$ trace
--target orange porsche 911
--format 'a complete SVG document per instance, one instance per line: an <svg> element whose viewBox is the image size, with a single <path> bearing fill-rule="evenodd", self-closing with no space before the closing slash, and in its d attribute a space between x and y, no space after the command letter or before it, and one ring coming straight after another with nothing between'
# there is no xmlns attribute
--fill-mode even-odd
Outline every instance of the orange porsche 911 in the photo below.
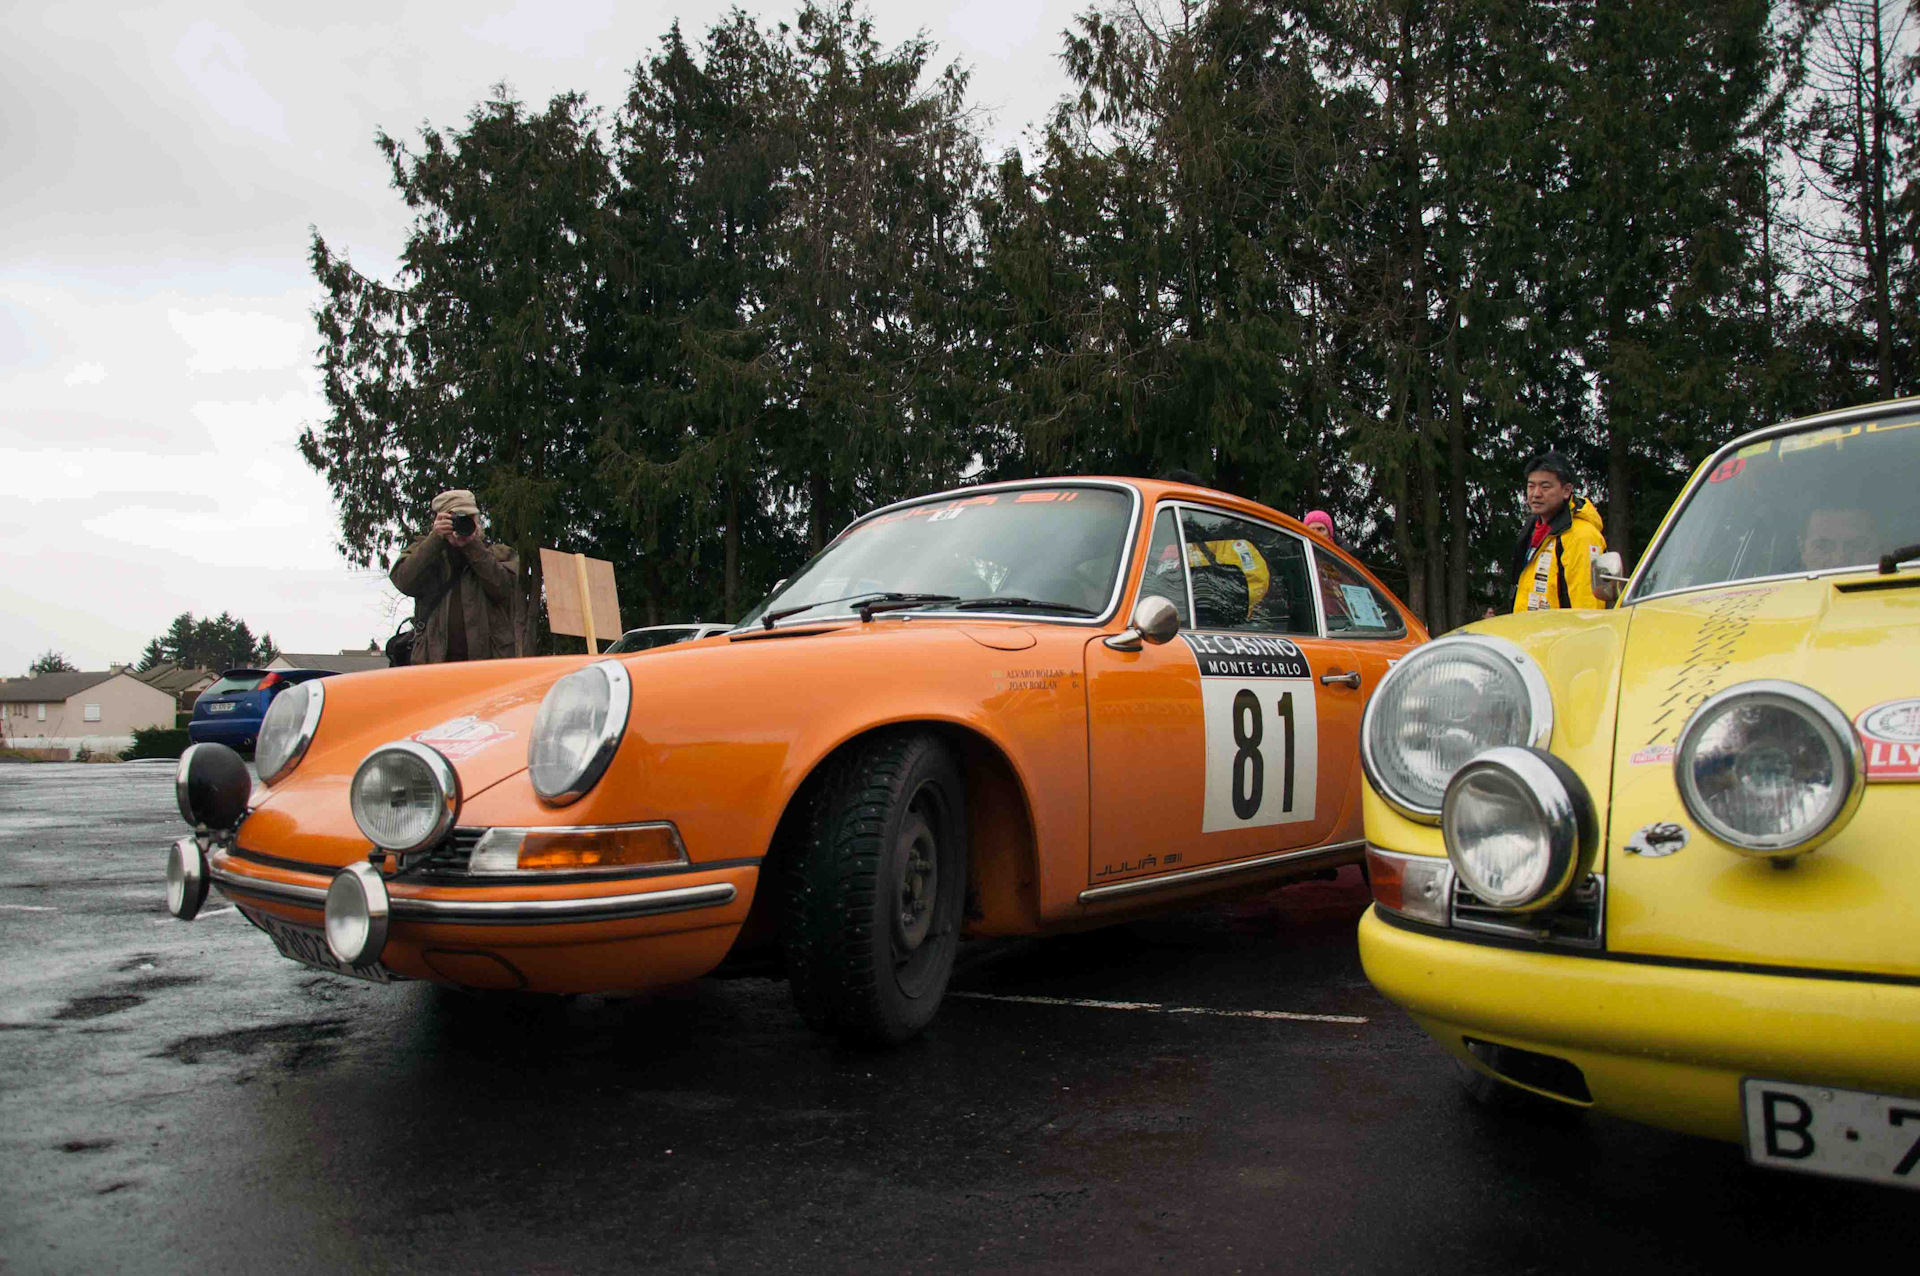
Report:
<svg viewBox="0 0 1920 1276"><path fill-rule="evenodd" d="M1365 702L1391 663L1426 637L1416 621L1363 567L1274 510L1212 490L1142 481L1092 478L995 484L903 502L860 518L726 634L615 658L561 657L403 668L306 682L277 698L258 736L256 786L237 753L204 743L181 758L177 797L193 832L173 844L166 869L170 911L190 920L216 886L291 960L367 980L424 979L467 988L569 993L639 990L694 978L720 967L784 971L808 1023L854 1041L899 1042L924 1028L940 1004L962 935L1031 935L1096 925L1362 860L1358 731Z"/></svg>

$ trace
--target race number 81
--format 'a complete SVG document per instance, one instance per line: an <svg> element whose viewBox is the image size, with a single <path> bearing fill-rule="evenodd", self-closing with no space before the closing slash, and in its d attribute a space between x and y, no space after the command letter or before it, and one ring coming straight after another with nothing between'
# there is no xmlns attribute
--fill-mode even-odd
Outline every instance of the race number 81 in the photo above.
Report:
<svg viewBox="0 0 1920 1276"><path fill-rule="evenodd" d="M1207 752L1203 833L1312 820L1317 790L1317 729L1313 685L1310 680L1205 678L1202 683Z"/></svg>
<svg viewBox="0 0 1920 1276"><path fill-rule="evenodd" d="M1264 732L1260 699L1252 689L1242 689L1236 695L1233 707L1233 729L1237 750L1234 760L1232 795L1234 813L1239 820L1248 821L1258 814L1264 787L1264 758L1259 750ZM1293 692L1280 693L1276 714L1284 727L1284 772L1282 813L1291 813L1294 803L1295 729L1293 707Z"/></svg>

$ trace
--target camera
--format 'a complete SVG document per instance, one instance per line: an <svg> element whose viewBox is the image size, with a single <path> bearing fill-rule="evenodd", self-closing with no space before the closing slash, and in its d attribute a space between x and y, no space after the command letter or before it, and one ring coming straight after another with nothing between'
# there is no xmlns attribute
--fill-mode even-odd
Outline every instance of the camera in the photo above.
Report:
<svg viewBox="0 0 1920 1276"><path fill-rule="evenodd" d="M455 534L464 536L471 535L477 530L476 516L469 514L458 514L451 517L451 528Z"/></svg>

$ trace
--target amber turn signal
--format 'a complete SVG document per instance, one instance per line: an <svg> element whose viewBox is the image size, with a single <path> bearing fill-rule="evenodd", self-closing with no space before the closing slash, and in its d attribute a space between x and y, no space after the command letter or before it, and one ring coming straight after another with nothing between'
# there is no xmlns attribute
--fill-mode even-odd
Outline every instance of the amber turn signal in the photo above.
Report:
<svg viewBox="0 0 1920 1276"><path fill-rule="evenodd" d="M687 860L686 850L673 823L660 822L644 824L487 830L476 847L468 868L475 875L519 873L613 872L684 864Z"/></svg>
<svg viewBox="0 0 1920 1276"><path fill-rule="evenodd" d="M1386 851L1369 844L1365 853L1370 886L1375 901L1383 909L1434 925L1447 926L1453 874L1451 862L1441 857L1407 855Z"/></svg>

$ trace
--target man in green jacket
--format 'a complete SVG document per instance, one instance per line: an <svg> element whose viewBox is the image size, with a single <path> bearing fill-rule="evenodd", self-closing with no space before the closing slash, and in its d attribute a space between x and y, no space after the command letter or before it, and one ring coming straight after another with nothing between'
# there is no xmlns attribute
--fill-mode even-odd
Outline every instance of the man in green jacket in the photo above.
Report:
<svg viewBox="0 0 1920 1276"><path fill-rule="evenodd" d="M419 664L510 657L521 654L514 616L519 567L517 556L508 546L488 544L481 526L479 509L471 490L442 491L430 504L430 532L412 544L389 574L394 587L415 600L414 621L415 638L410 663Z"/></svg>
<svg viewBox="0 0 1920 1276"><path fill-rule="evenodd" d="M1516 543L1513 562L1517 580L1513 612L1561 608L1600 608L1606 605L1592 593L1590 558L1606 549L1601 517L1591 502L1575 494L1572 468L1558 452L1548 451L1528 461L1525 472L1527 502L1535 518Z"/></svg>

